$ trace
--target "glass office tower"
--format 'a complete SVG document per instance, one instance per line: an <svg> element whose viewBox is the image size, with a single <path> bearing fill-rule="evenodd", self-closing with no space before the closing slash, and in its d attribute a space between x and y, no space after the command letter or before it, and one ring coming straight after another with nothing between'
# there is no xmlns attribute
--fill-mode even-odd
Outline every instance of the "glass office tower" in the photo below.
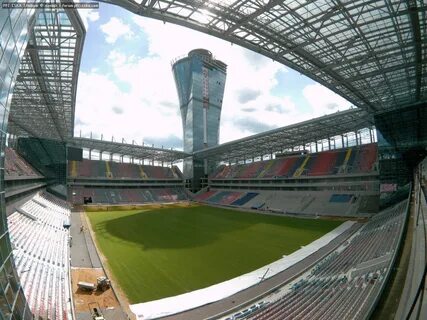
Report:
<svg viewBox="0 0 427 320"><path fill-rule="evenodd" d="M173 71L179 98L183 130L184 151L190 153L214 146L218 145L219 141L219 125L226 78L226 64L213 58L212 53L204 49L196 49L189 52L188 56L177 60L173 65ZM208 165L201 160L185 159L184 164L183 171L185 179L191 180L192 191L200 189L200 178L204 176L208 173L209 169Z"/></svg>

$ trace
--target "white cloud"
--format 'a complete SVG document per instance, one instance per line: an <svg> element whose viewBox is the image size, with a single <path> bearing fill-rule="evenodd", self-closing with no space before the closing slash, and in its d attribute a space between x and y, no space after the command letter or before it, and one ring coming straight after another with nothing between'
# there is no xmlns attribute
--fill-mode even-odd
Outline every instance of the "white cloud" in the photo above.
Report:
<svg viewBox="0 0 427 320"><path fill-rule="evenodd" d="M112 17L108 22L100 26L101 31L106 35L105 39L107 43L114 44L119 38L124 36L126 39L130 39L133 35L133 33L129 25L124 23L119 19L115 17Z"/></svg>
<svg viewBox="0 0 427 320"><path fill-rule="evenodd" d="M152 137L154 133L159 137L173 137L176 141L175 136L179 137L183 134L180 125L180 119L175 116L172 117L165 113L160 112L156 105L138 95L133 92L122 92L116 82L109 79L106 75L94 72L87 73L81 72L79 76L79 88L77 94L77 99L76 118L80 119L75 126L75 132L78 136L80 130L85 137L92 131L98 139L102 133L104 138L110 140L113 135L116 142L123 138L127 141L135 140L139 144L148 137ZM164 141L167 148L166 141Z"/></svg>
<svg viewBox="0 0 427 320"><path fill-rule="evenodd" d="M114 50L109 55L108 59L112 66L113 74L121 81L128 84L131 88L131 91L135 98L146 101L153 105L155 109L173 104L178 105L178 99L172 74L170 63L162 59L158 56L151 56L138 59L132 56L128 56Z"/></svg>
<svg viewBox="0 0 427 320"><path fill-rule="evenodd" d="M272 92L277 84L277 74L288 71L284 66L269 59L227 42L189 29L134 15L128 26L116 18L111 18L109 22L100 27L106 35L106 42L113 44L119 37L131 34L144 35L146 39L139 36L129 38L127 43L131 46L131 41L148 41L148 54L144 56L126 54L127 47L120 48L112 46L107 58L112 69L108 70L92 69L89 73L80 73L76 117L81 120L76 126L76 134L80 129L84 133L93 131L108 137L115 136L116 141L123 137L127 141L135 140L139 142L144 139L156 143L160 143L167 147L175 146L182 137L182 131L179 104L172 72L171 62L196 48L204 48L210 50L216 58L225 62L228 66L221 118L220 137L221 143L233 140L269 129L287 125L332 112L348 108L350 103L318 84L306 86L302 93L312 109L312 113L302 112L294 102L291 96L275 96ZM126 91L121 91L121 85L126 85Z"/></svg>
<svg viewBox="0 0 427 320"><path fill-rule="evenodd" d="M307 85L303 90L303 94L306 99L311 107L313 113L313 117L323 116L323 115L332 113L341 110L345 110L350 108L351 103L346 100L325 87L321 85L316 83L317 84Z"/></svg>
<svg viewBox="0 0 427 320"><path fill-rule="evenodd" d="M99 20L99 13L97 9L77 9L82 20L86 30L88 31L89 25L90 22L94 22L98 20Z"/></svg>
<svg viewBox="0 0 427 320"><path fill-rule="evenodd" d="M224 142L259 132L255 126L249 131L250 126L240 127L235 125L236 121L243 124L248 115L248 110L252 111L250 116L265 122L266 127L284 125L285 117L277 117L275 112L267 112L263 109L266 105L275 103L285 104L292 109L296 109L290 98L276 98L270 92L277 83L276 76L279 72L286 72L286 68L282 65L262 56L258 55L239 46L233 45L223 40L181 27L136 16L132 19L147 36L149 56L138 63L139 67L133 66L132 70L121 70L121 80L125 77L136 78L143 82L144 95L151 89L153 97L155 91L161 88L163 100L169 101L178 105L178 100L170 63L178 58L187 55L189 51L198 48L204 48L210 50L216 58L228 64L224 99L221 119L220 140ZM141 74L153 75L155 79L141 79ZM176 39L185 39L185 41L176 41Z"/></svg>

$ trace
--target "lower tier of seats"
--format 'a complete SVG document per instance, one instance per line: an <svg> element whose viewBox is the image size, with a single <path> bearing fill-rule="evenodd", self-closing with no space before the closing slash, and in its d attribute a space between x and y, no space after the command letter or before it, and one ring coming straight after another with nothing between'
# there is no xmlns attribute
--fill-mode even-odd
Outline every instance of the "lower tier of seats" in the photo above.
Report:
<svg viewBox="0 0 427 320"><path fill-rule="evenodd" d="M126 204L141 203L164 202L173 202L187 199L187 194L183 188L167 188L149 189L127 188L89 188L77 186L69 188L69 200L72 204L77 205L84 204L84 199L90 199L91 203L106 204Z"/></svg>
<svg viewBox="0 0 427 320"><path fill-rule="evenodd" d="M356 216L354 217L367 216L378 211L379 195L372 193L363 193L324 191L268 191L254 190L250 191L242 190L226 190L212 189L194 196L194 200L219 205L235 206L250 209L254 209L270 211L280 213L296 214L319 215L342 216Z"/></svg>
<svg viewBox="0 0 427 320"><path fill-rule="evenodd" d="M358 231L336 249L297 278L244 309L239 310L225 320L238 319L262 320L301 319L367 319L375 306L388 278L391 269L402 237L407 211L408 199L398 204L388 208L373 217Z"/></svg>
<svg viewBox="0 0 427 320"><path fill-rule="evenodd" d="M69 231L65 226L69 223L70 209L64 202L46 193L41 193L36 195L19 208L8 217L8 227L18 274L26 297L35 319L49 319L64 320L71 319L69 268Z"/></svg>

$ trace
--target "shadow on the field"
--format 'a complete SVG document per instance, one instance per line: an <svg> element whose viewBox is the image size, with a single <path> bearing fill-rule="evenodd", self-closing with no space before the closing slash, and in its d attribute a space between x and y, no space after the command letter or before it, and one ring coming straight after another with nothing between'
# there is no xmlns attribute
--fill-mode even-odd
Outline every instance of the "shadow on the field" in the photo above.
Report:
<svg viewBox="0 0 427 320"><path fill-rule="evenodd" d="M108 238L112 241L117 241L117 238L140 245L144 250L155 249L173 249L197 247L211 243L225 234L248 228L260 222L248 220L238 220L231 214L222 215L214 214L200 214L183 209L177 208L172 211L170 210L166 213L161 213L157 212L153 213L147 212L130 215L107 221L97 229L96 233L103 233L102 236Z"/></svg>

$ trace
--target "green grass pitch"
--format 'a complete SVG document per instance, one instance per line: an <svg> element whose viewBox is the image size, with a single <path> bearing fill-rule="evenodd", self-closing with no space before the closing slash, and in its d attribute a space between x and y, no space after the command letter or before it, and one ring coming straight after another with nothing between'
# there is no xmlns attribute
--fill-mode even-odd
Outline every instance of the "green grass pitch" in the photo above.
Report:
<svg viewBox="0 0 427 320"><path fill-rule="evenodd" d="M95 234L98 246L108 261L108 266L131 303L145 302L191 291L212 285L235 277L254 270L293 252L337 227L341 222L333 221L301 219L257 214L205 206L180 207L176 206L159 208L148 207L141 210L123 211L88 212L88 216Z"/></svg>

